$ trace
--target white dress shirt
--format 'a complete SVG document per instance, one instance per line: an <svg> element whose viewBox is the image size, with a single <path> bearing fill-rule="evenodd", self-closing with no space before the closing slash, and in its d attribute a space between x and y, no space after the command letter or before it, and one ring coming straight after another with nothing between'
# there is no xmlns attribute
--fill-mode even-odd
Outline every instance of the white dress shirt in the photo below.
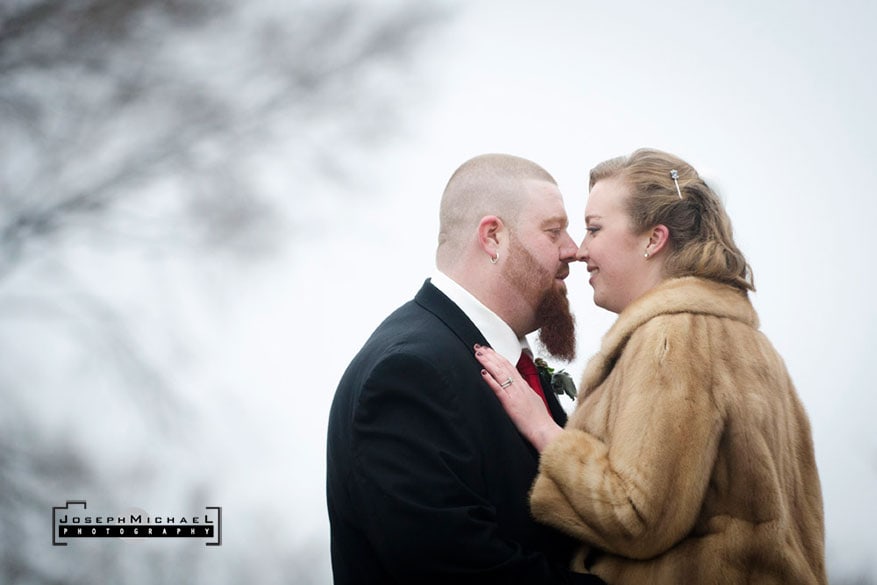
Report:
<svg viewBox="0 0 877 585"><path fill-rule="evenodd" d="M431 283L456 304L481 332L491 348L515 365L519 359L523 349L532 354L526 337L519 339L509 325L477 299L468 291L448 276L438 270L431 276Z"/></svg>

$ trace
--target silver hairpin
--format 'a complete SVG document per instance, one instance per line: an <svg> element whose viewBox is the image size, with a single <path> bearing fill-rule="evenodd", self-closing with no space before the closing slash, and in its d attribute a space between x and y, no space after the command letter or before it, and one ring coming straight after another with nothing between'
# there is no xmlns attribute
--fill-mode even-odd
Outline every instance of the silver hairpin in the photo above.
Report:
<svg viewBox="0 0 877 585"><path fill-rule="evenodd" d="M675 168L670 171L670 176L674 181L678 195L680 200L683 199L679 185L678 180L678 172Z"/></svg>

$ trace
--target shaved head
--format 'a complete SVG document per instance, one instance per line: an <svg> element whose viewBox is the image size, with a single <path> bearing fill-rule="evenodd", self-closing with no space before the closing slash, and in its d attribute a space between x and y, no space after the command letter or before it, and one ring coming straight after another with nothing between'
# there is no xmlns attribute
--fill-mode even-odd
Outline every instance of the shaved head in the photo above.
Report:
<svg viewBox="0 0 877 585"><path fill-rule="evenodd" d="M486 216L495 215L511 226L515 224L528 183L532 181L548 182L556 186L556 181L544 168L529 160L506 154L485 154L473 158L462 164L451 177L443 193L440 209L440 224L437 260L440 267L453 259L476 230L481 219Z"/></svg>

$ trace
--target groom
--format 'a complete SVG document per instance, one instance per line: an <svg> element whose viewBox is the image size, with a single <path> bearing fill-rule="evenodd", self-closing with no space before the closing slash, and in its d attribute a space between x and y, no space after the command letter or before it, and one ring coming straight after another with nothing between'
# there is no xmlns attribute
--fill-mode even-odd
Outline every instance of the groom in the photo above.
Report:
<svg viewBox="0 0 877 585"><path fill-rule="evenodd" d="M472 349L475 344L489 345L513 363L528 361L530 352L525 335L540 329L540 341L551 354L570 361L575 353L574 325L563 283L578 248L567 232L568 219L555 179L534 162L508 155L489 154L466 161L451 177L441 200L437 269L412 300L397 310L380 325L349 366L338 387L331 410L328 430L327 491L334 584L543 584L568 582L567 566L572 544L567 538L531 520L527 495L537 472L538 454L516 430L483 378ZM547 407L561 426L567 417L551 390L543 392Z"/></svg>

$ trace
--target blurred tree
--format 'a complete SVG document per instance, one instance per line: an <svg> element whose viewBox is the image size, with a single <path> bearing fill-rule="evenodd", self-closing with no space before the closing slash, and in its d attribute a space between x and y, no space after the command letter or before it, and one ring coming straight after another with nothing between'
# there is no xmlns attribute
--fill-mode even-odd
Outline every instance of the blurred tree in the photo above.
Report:
<svg viewBox="0 0 877 585"><path fill-rule="evenodd" d="M154 417L150 424L179 412L182 401L162 363L144 350L138 327L104 289L115 282L94 259L123 249L176 256L195 250L198 255L228 253L248 259L271 250L291 218L284 215L289 209L306 211L304 195L294 190L299 178L343 178L349 171L348 161L399 127L416 56L445 15L433 2L301 0L291 2L205 0L7 0L0 5L0 351L29 355L28 366L0 365L0 424L0 581L6 583L92 582L96 577L80 566L82 578L41 567L50 536L41 523L36 544L19 535L34 517L47 518L59 490L91 489L110 483L75 444L42 429L49 423L34 419L67 388L30 400L26 395L76 372L79 354L98 353L95 368L118 368L129 397L137 398L136 416ZM281 147L288 158L279 195L262 175L265 154ZM297 198L293 206L278 196ZM39 341L19 345L28 336Z"/></svg>
<svg viewBox="0 0 877 585"><path fill-rule="evenodd" d="M431 3L357 2L225 3L220 0L15 0L0 7L0 223L0 275L19 266L34 249L73 230L91 230L98 219L104 231L111 231L110 215L135 198L159 199L159 187L165 200L147 205L160 208L162 221L181 213L188 232L194 222L208 243L241 243L241 237L260 232L275 211L249 180L245 171L263 143L292 128L302 143L303 159L290 162L301 170L326 164L338 172L344 149L388 128L388 117L404 100L398 84L388 83L387 75L398 74L439 13ZM342 129L347 144L322 144L318 136L327 124Z"/></svg>

